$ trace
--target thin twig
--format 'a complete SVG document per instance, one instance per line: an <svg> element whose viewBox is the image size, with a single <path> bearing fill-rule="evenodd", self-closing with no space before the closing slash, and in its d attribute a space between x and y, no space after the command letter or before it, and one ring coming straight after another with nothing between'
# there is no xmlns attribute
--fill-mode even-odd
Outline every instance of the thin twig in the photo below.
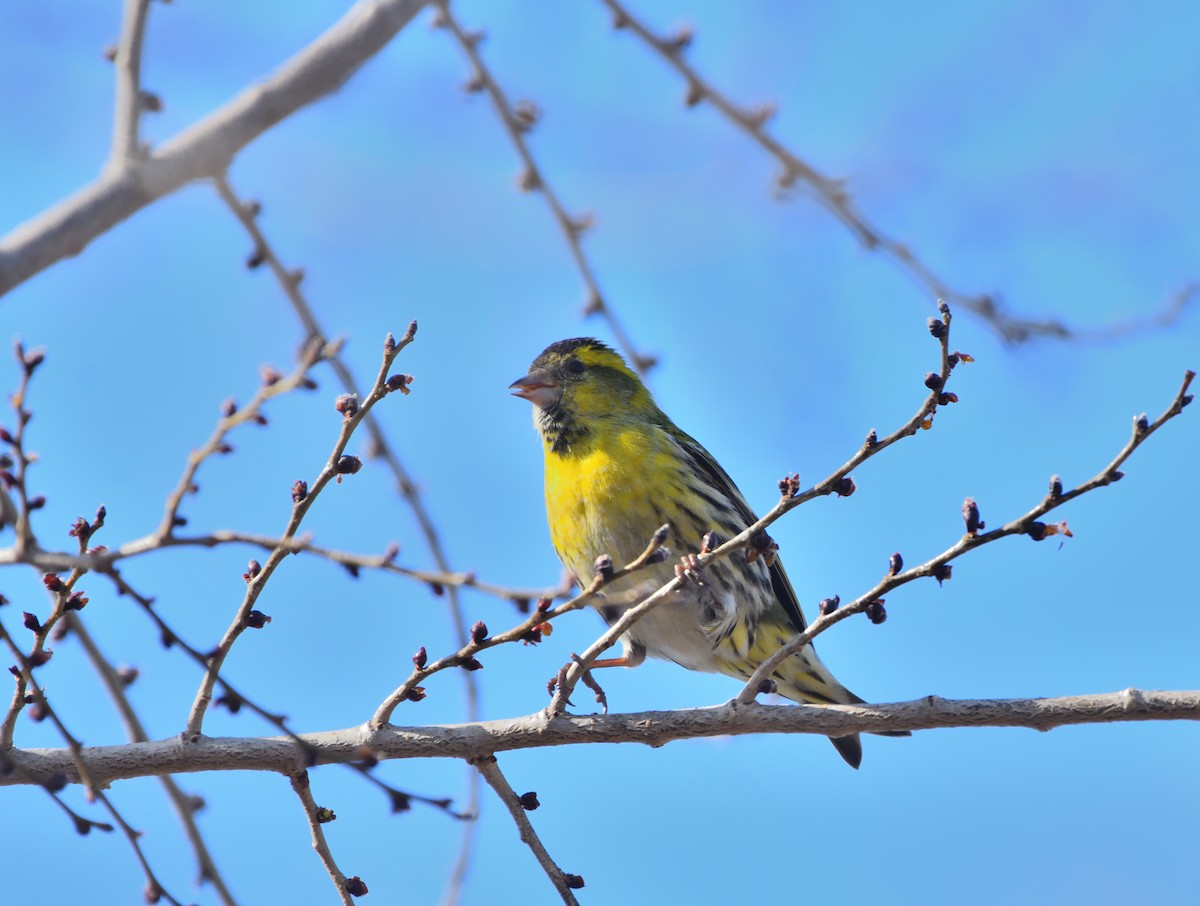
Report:
<svg viewBox="0 0 1200 906"><path fill-rule="evenodd" d="M377 570L413 579L439 592L450 586L469 589L510 602L520 610L528 610L530 603L541 598L567 599L573 587L564 581L557 586L537 589L507 587L481 580L472 572L442 572L405 567L395 562L397 551L393 548L377 555L355 553L324 547L313 543L310 535L302 534L290 539L231 530L218 530L208 534L187 536L175 534L163 538L153 534L121 545L117 548L81 554L43 550L19 552L12 548L0 549L0 565L23 563L44 571L60 572L75 568L105 573L110 571L121 561L149 554L166 548L187 547L210 548L229 545L244 545L270 551L284 544L291 553L308 555L327 560L356 576L363 570Z"/></svg>
<svg viewBox="0 0 1200 906"><path fill-rule="evenodd" d="M469 641L457 651L428 664L423 647L413 658L415 668L408 678L382 702L368 724L372 728L382 727L389 722L396 707L403 701L421 701L425 696L425 690L419 684L434 674L447 669L458 667L470 672L478 668L477 654L498 645L514 643L537 644L548 631L546 624L567 613L580 609L590 603L605 586L664 559L667 551L662 546L666 537L666 525L657 531L641 554L629 564L618 570L597 573L588 587L575 597L555 608L549 598L542 598L532 614L516 626L504 632L488 636L486 624L477 623Z"/></svg>
<svg viewBox="0 0 1200 906"><path fill-rule="evenodd" d="M106 833L110 833L116 829L112 824L105 822L99 822L81 815L69 806L63 798L45 781L31 778L31 782L40 784L55 802L71 820L76 832L82 835L88 834L93 830L99 830Z"/></svg>
<svg viewBox="0 0 1200 906"><path fill-rule="evenodd" d="M300 289L303 273L287 269L259 227L256 216L257 207L240 202L226 176L222 175L213 181L220 196L254 241L257 256L271 268L309 338L323 339L326 335L307 300ZM444 573L452 572L437 530L419 492L376 419L368 413L365 422L373 455L386 463L393 475L398 492L412 510L437 569ZM467 642L466 626L455 585L448 584L447 597L453 629L460 647ZM357 392L358 384L342 357L338 355L330 359L331 366L348 392ZM468 720L477 720L479 711L477 685L472 677L464 676Z"/></svg>
<svg viewBox="0 0 1200 906"><path fill-rule="evenodd" d="M100 678L115 706L131 741L142 742L148 741L149 737L126 692L127 684L104 655L77 613L69 613L66 618L70 634L79 640L89 661ZM217 866L195 819L196 805L194 799L183 791L171 775L162 775L160 779L166 794L183 827L186 836L196 856L199 883L211 882L224 906L236 906L236 901Z"/></svg>
<svg viewBox="0 0 1200 906"><path fill-rule="evenodd" d="M388 797L394 812L406 811L412 802L419 802L433 807L458 820L471 820L478 814L469 806L464 812L452 808L453 800L448 797L431 797L398 789L380 780L372 771L376 760L368 747L360 745L340 759L334 761L354 771ZM216 681L223 693L223 701L233 714L245 707L286 735L293 745L290 764L281 773L293 773L297 768L317 763L317 752L308 743L305 737L290 727L285 716L268 710L243 693L226 679L224 675L218 675ZM119 594L128 596L135 601L157 626L165 645L169 647L177 646L195 663L207 671L211 660L211 653L202 653L188 643L167 624L154 606L154 600L143 595L126 582L120 574L115 571L107 575L117 587ZM186 744L203 744L203 736L198 739L185 739Z"/></svg>
<svg viewBox="0 0 1200 906"><path fill-rule="evenodd" d="M457 906L460 900L463 888L474 854L477 838L478 821L470 821L465 825L460 839L457 853L444 887L440 906ZM469 776L469 786L478 786L478 775L472 772Z"/></svg>
<svg viewBox="0 0 1200 906"><path fill-rule="evenodd" d="M316 386L307 375L317 363L338 354L341 346L340 340L329 345L314 338L302 348L296 367L287 376L281 377L269 371L253 398L245 406L238 407L231 402L226 403L226 409L208 440L198 449L189 454L182 477L168 496L163 517L157 530L152 534L123 546L136 549L161 546L170 539L175 528L180 524L179 509L186 496L196 491L195 475L202 464L213 455L229 453L232 449L225 438L236 427L249 423L265 424L266 420L260 411L267 401L300 388L311 389Z"/></svg>
<svg viewBox="0 0 1200 906"><path fill-rule="evenodd" d="M394 390L388 381L392 363L416 335L416 322L412 322L398 343L389 335L376 379L365 399L357 404L353 414L343 415L341 432L323 468L304 493L293 493L292 513L282 536L283 541L293 538L314 501L329 483L347 473L345 461L359 462L355 457L343 456L351 436L377 402ZM289 556L288 544L282 544L273 550L263 565L254 564L246 576L246 593L229 627L209 659L209 665L192 706L184 732L187 737L198 737L205 713L212 699L212 690L230 649L246 629L255 602L277 567ZM402 389L404 376L399 376L402 383L394 389Z"/></svg>
<svg viewBox="0 0 1200 906"><path fill-rule="evenodd" d="M345 412L340 434L328 459L314 482L301 493L293 492L294 502L287 526L282 536L284 540L294 537L309 509L324 488L335 478L340 481L343 474L351 474L362 466L355 457L344 456L344 452L354 431L377 402L395 390L404 388L406 375L389 376L392 364L401 351L415 338L416 324L415 320L398 342L388 335L380 367L371 390L352 412ZM280 544L260 567L256 562L246 574L247 588L243 601L217 647L210 655L208 669L195 697L184 732L186 737L193 738L200 734L203 720L220 670L233 645L250 624L249 620L258 597L275 570L289 554L288 544ZM392 386L395 377L400 378L399 385Z"/></svg>
<svg viewBox="0 0 1200 906"><path fill-rule="evenodd" d="M567 243L573 261L585 285L588 298L584 310L585 315L598 314L605 320L630 364L641 374L647 373L656 363L655 357L639 351L601 291L593 268L583 248L582 235L593 225L590 215L575 217L569 215L535 159L525 136L541 114L529 101L514 109L477 48L483 35L465 31L452 13L449 0L438 0L438 24L448 29L470 62L473 74L465 86L469 92L486 91L523 165L519 185L524 191L540 191Z"/></svg>
<svg viewBox="0 0 1200 906"><path fill-rule="evenodd" d="M240 202L225 173L221 172L213 179L217 192L254 241L255 255L268 265L283 290L309 338L323 339L326 335L301 289L303 271L287 269L260 228L257 220L258 206ZM397 490L413 513L437 570L443 573L453 572L432 518L417 487L375 417L368 412L365 420L372 454L386 464L393 476ZM445 588L452 629L460 648L467 643L466 624L456 584L448 584ZM476 680L468 671L463 673L466 718L470 721L478 720L480 715L479 692ZM329 362L347 392L355 393L359 386L350 369L341 356L337 354ZM478 813L480 798L479 782L475 772L469 772L467 813ZM462 854L469 853L469 844L473 837L473 828L464 829ZM451 875L456 876L465 871L464 855L460 855L460 862Z"/></svg>
<svg viewBox="0 0 1200 906"><path fill-rule="evenodd" d="M318 806L312 794L308 771L300 770L289 774L292 789L300 800L310 827L312 846L330 877L343 906L352 906L353 902L352 894L348 888L348 880L336 863L324 834L322 825L336 819L332 810ZM361 879L355 878L359 885L363 884ZM361 892L366 892L364 884Z"/></svg>
<svg viewBox="0 0 1200 906"><path fill-rule="evenodd" d="M17 494L16 504L18 512L14 527L16 536L15 549L20 552L38 549L37 539L33 531L30 515L32 511L27 484L27 473L31 460L25 449L25 429L33 414L25 406L33 373L43 360L44 356L40 350L26 351L19 341L15 346L14 352L21 369L21 378L17 391L9 398L16 417L15 430L4 440L12 451L13 467L11 490L15 490Z"/></svg>
<svg viewBox="0 0 1200 906"><path fill-rule="evenodd" d="M133 851L146 879L146 895L150 902L157 902L157 898L164 898L173 906L184 906L165 889L155 874L140 844L141 833L130 826L91 771L84 755L84 747L68 729L56 710L50 706L44 690L34 677L34 665L19 647L4 626L0 623L0 637L17 660L19 672L26 688L43 714L50 719L67 745L75 772L90 798L101 803L125 836ZM82 819L88 822L89 827L97 825L88 819ZM10 750L7 757L13 756Z"/></svg>
<svg viewBox="0 0 1200 906"><path fill-rule="evenodd" d="M42 579L53 596L54 604L50 615L42 622L35 614L25 613L25 626L34 633L34 643L29 654L20 653L22 662L32 668L48 662L53 653L45 645L56 626L72 608L85 606L87 598L75 590L75 585L84 573L74 569L65 582L58 576L49 573ZM30 674L24 670L16 672L17 692L0 726L0 750L12 747L17 717L28 702L26 692ZM10 646L16 644L10 639Z"/></svg>
<svg viewBox="0 0 1200 906"><path fill-rule="evenodd" d="M782 167L776 184L782 193L799 181L868 251L876 251L889 258L933 298L946 300L979 316L1007 342L1018 343L1035 337L1065 339L1109 339L1150 327L1161 327L1175 322L1200 291L1194 284L1180 291L1157 313L1136 321L1130 320L1093 330L1073 329L1057 319L1028 319L1009 313L997 297L987 294L970 295L953 288L907 245L891 237L866 218L845 188L845 181L828 177L794 153L765 128L775 111L773 104L747 109L736 104L704 78L685 56L694 34L687 28L668 38L657 36L619 0L600 0L612 12L614 28L628 28L680 75L688 87L685 102L690 107L705 101L770 154Z"/></svg>
<svg viewBox="0 0 1200 906"><path fill-rule="evenodd" d="M22 684L25 696L31 700L29 704L36 704L42 716L51 720L63 738L74 758L75 768L81 781L88 789L90 795L95 796L100 792L100 787L90 775L87 765L82 756L82 746L68 730L55 710L51 708L44 692L33 676L36 662L26 655L2 623L0 623L0 641L4 642L16 660L15 670L11 671L17 675ZM11 738L3 748L12 750Z"/></svg>
<svg viewBox="0 0 1200 906"><path fill-rule="evenodd" d="M141 148L139 133L140 115L145 106L141 83L141 57L150 0L125 0L121 34L113 63L116 68L116 90L114 106L114 123L108 167L122 169L140 156Z"/></svg>
<svg viewBox="0 0 1200 906"><path fill-rule="evenodd" d="M1152 424L1142 416L1135 418L1131 437L1111 462L1089 480L1068 491L1063 491L1057 478L1052 479L1050 493L1038 504L1022 515L991 531L969 531L950 547L921 565L886 576L871 589L848 604L821 615L803 631L765 660L751 676L735 701L749 703L761 690L762 684L786 658L798 652L818 635L840 621L865 610L893 589L922 577L949 578L948 564L969 551L1011 535L1026 534L1038 541L1061 532L1059 527L1047 526L1039 521L1043 516L1083 494L1121 479L1119 468L1146 439L1171 419L1180 414L1190 399L1187 392L1196 372L1187 371L1172 404Z"/></svg>
<svg viewBox="0 0 1200 906"><path fill-rule="evenodd" d="M582 877L563 872L549 854L533 827L526 813L526 808L501 771L494 755L487 755L471 761L508 809L518 829L520 838L529 848L565 903L570 905L579 903L572 891L584 886Z"/></svg>
<svg viewBox="0 0 1200 906"><path fill-rule="evenodd" d="M121 596L127 596L136 603L158 628L162 644L168 648L177 647L206 672L210 662L210 653L203 652L190 644L166 622L155 606L155 600L140 593L128 583L120 573L114 571L107 574ZM307 748L301 736L290 729L283 715L270 711L246 695L223 675L218 675L216 681L224 696L224 702L232 714L244 707L256 714L293 740L301 751L302 759L311 758L312 754Z"/></svg>

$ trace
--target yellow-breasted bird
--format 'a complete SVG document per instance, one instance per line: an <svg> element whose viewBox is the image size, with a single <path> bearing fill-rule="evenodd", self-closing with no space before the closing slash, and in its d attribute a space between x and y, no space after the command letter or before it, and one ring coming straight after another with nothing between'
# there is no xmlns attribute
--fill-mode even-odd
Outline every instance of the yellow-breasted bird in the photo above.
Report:
<svg viewBox="0 0 1200 906"><path fill-rule="evenodd" d="M552 343L533 362L528 374L511 384L510 391L534 404L534 421L544 447L546 507L552 541L563 564L582 580L591 575L597 558L606 554L619 566L638 557L659 525L670 525L670 545L682 552L700 552L704 535L711 531L728 540L757 519L728 474L698 442L677 427L657 406L642 381L610 347L590 337ZM606 665L637 666L648 655L668 659L690 669L748 678L762 661L807 625L796 596L778 557L771 564L734 555L706 565L699 582L691 582L638 621L623 640L624 654ZM782 663L774 674L779 694L798 702L851 704L864 701L837 682L809 645ZM667 561L607 585L597 608L610 625L629 606L673 578L674 566ZM831 739L849 765L858 767L863 753L858 735Z"/></svg>

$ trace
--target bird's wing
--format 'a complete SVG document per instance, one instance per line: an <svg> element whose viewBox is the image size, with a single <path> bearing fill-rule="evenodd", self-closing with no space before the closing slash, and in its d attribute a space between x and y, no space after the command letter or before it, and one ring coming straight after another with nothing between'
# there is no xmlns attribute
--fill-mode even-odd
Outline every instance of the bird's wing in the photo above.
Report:
<svg viewBox="0 0 1200 906"><path fill-rule="evenodd" d="M722 495L730 500L735 510L747 525L753 524L757 518L729 475L704 447L693 438L676 428L674 433L676 438L696 466ZM780 560L777 556L769 568L771 583L776 597L797 633L804 631L807 625L797 597Z"/></svg>

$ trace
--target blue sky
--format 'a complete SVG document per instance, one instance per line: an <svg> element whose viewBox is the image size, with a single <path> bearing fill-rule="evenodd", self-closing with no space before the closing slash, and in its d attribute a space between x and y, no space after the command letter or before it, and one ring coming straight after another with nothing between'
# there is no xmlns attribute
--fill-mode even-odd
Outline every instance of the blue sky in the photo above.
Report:
<svg viewBox="0 0 1200 906"><path fill-rule="evenodd" d="M1200 275L1198 14L1193 4L1035 3L791 4L637 3L653 27L696 26L690 60L735 100L780 102L772 133L821 171L847 179L861 210L962 292L996 292L1016 311L1092 328L1149 315ZM1129 724L1054 730L954 730L867 741L863 769L850 772L821 738L753 738L512 753L500 761L514 787L540 794L533 821L560 865L586 877L582 902L768 902L1194 902L1200 739L1194 724ZM530 143L568 207L596 215L585 244L606 295L637 342L662 360L649 381L662 408L718 457L757 509L770 507L785 472L816 482L854 451L869 427L888 432L916 409L937 350L923 326L935 300L805 198L771 199L772 161L707 107L684 110L681 82L627 32L613 32L600 4L459 3L463 24L489 32L481 50L512 98L533 97L545 113ZM423 16L334 96L283 123L243 151L230 171L236 189L263 202L262 226L287 263L305 268L308 298L360 377L374 373L383 336L417 318L421 333L397 366L417 376L412 395L377 409L434 515L454 565L499 584L549 586L559 578L541 507L541 462L527 407L505 388L550 341L607 330L580 315L584 289L541 198L516 191L517 161L486 98L461 93L468 70L455 44ZM301 332L269 274L243 268L250 242L206 185L167 198L0 300L5 335L48 348L32 394L35 491L49 497L36 525L45 543L67 546L70 521L107 505L109 546L151 530L190 450L208 437L223 399L251 396L261 363L290 364ZM944 588L918 582L889 597L886 625L850 619L818 641L830 669L865 698L1006 697L1200 687L1194 570L1199 424L1190 410L1135 454L1124 480L1065 509L1076 537L1061 545L1012 539L965 558ZM949 546L961 533L960 503L971 495L994 525L1037 503L1054 472L1070 486L1097 473L1126 441L1132 416L1166 408L1186 368L1200 365L1200 315L1118 342L1039 342L1006 348L981 321L959 312L952 343L978 359L954 375L961 404L939 414L936 428L877 457L857 473L857 495L803 506L774 531L802 602L869 589L897 549L913 564ZM234 648L229 677L306 731L357 725L407 674L415 647L443 654L452 644L443 603L416 584L295 558L272 579L262 605L275 621ZM120 3L15 0L0 11L0 233L31 217L98 174L109 143L112 77L100 49L117 37ZM339 17L347 4L154 4L144 78L167 108L144 122L145 137L159 143L275 68ZM241 430L236 455L206 464L186 513L194 530L282 531L295 478L313 478L336 438L335 379L324 372L319 392L277 401L268 428ZM209 802L199 820L242 902L332 902L293 793L276 775L196 775L181 781ZM343 869L368 881L371 902L436 902L461 828L431 809L391 818L380 795L346 771L314 771L316 799L339 813L329 838ZM130 903L143 883L127 844L115 836L78 837L40 791L4 790L12 844L0 851L3 899ZM178 733L200 677L129 603L89 578L88 624L112 659L142 668L132 696L157 738ZM214 644L240 601L247 550L166 553L127 564L125 574L197 648ZM322 497L306 525L323 545L370 553L398 540L405 565L430 565L417 528L380 467L370 466ZM485 717L525 715L545 704L544 681L600 632L600 620L588 612L564 621L542 647L490 653L480 676ZM465 903L558 901L501 807L487 797ZM204 903L183 838L153 780L121 783L112 790L174 895ZM624 711L716 704L738 691L733 681L653 664L604 678L612 707ZM65 641L42 677L65 722L89 744L121 742L121 729L76 645ZM416 793L463 796L461 765L413 762L382 765L381 776ZM398 722L462 720L458 678L444 674ZM46 612L37 575L11 570L2 589L18 609ZM466 612L497 630L517 621L504 603L467 593ZM252 715L213 713L212 734L268 734ZM58 746L50 727L21 722L19 745Z"/></svg>

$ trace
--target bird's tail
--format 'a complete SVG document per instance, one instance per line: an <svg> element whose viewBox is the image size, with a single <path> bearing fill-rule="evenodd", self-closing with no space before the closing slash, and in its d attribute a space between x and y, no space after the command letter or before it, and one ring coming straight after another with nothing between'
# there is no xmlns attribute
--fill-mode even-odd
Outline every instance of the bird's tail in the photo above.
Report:
<svg viewBox="0 0 1200 906"><path fill-rule="evenodd" d="M773 674L779 694L798 703L833 704L859 704L865 701L838 682L819 659L811 646L806 646L802 651L782 662ZM858 733L846 736L830 738L837 751L850 766L857 769L862 761L862 746ZM896 736L910 736L910 731L882 731L873 735Z"/></svg>

